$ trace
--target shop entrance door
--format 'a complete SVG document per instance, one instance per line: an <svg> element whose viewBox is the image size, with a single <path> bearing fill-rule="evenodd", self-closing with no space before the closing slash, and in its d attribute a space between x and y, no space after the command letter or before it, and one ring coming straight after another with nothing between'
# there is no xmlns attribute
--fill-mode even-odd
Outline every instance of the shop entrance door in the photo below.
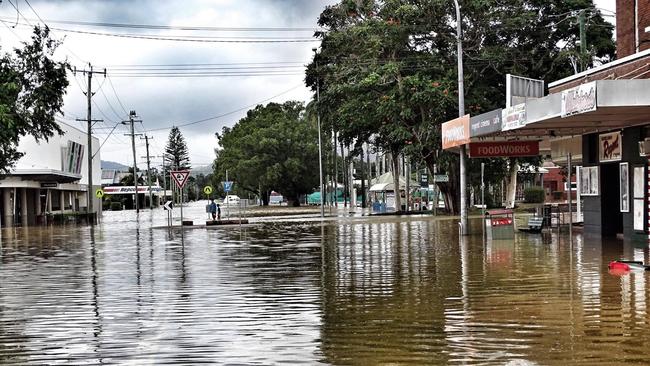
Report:
<svg viewBox="0 0 650 366"><path fill-rule="evenodd" d="M614 237L618 234L623 234L623 216L620 210L620 190L619 163L600 164L600 172L601 209L602 237Z"/></svg>

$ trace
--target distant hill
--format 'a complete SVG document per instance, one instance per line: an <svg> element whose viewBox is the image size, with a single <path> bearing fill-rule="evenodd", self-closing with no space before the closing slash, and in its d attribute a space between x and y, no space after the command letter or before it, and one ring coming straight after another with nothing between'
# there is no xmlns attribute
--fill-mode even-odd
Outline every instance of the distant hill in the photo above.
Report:
<svg viewBox="0 0 650 366"><path fill-rule="evenodd" d="M115 162L102 160L101 163L101 169L111 170L124 171L128 171L129 167L125 165Z"/></svg>
<svg viewBox="0 0 650 366"><path fill-rule="evenodd" d="M190 175L192 176L196 176L200 174L206 175L210 174L214 171L213 170L211 165L207 165L203 166L200 166L192 167Z"/></svg>

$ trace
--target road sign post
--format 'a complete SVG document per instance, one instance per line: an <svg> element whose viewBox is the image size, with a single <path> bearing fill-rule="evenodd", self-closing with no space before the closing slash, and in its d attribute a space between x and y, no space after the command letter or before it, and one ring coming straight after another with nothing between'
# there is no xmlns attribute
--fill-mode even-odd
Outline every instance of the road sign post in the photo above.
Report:
<svg viewBox="0 0 650 366"><path fill-rule="evenodd" d="M226 194L225 200L226 206L226 217L229 218L229 206L228 193L232 190L233 182L226 179L226 181L223 181L222 184L223 189Z"/></svg>
<svg viewBox="0 0 650 366"><path fill-rule="evenodd" d="M180 207L181 223L181 227L183 224L183 189L189 177L190 171L185 170L183 171L171 171L170 174L172 178L175 182L180 191Z"/></svg>
<svg viewBox="0 0 650 366"><path fill-rule="evenodd" d="M168 226L171 226L171 221L172 209L173 209L171 200L167 200L163 206L163 208L167 213Z"/></svg>

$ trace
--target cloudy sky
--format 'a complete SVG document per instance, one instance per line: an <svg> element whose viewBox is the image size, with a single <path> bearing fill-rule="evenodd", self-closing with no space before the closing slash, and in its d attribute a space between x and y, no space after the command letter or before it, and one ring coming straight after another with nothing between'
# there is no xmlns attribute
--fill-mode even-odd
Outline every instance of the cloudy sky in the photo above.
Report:
<svg viewBox="0 0 650 366"><path fill-rule="evenodd" d="M313 47L319 46L311 38L319 14L325 6L337 0L190 0L180 1L144 0L140 1L118 0L91 1L86 0L8 0L0 3L0 43L5 51L30 37L30 29L27 23L38 24L39 18L49 24L56 37L65 40L56 55L60 58L66 57L78 69L88 68L90 62L98 70L107 69L108 79L98 74L93 79L93 118L105 120L98 124L94 134L103 142L113 127L118 125L112 136L108 138L101 151L101 159L131 164L132 158L127 127L117 123L127 118L127 111L135 110L142 121L136 130L153 137L150 155L161 156L171 126L222 116L180 128L188 143L192 165L210 165L214 157L213 150L217 144L214 134L224 126L231 126L244 115L248 106L267 101L308 100L311 94L304 86L303 66L311 59ZM74 119L86 117L85 77L78 73L70 76L70 84L65 100L64 121L80 128L85 124ZM166 26L166 29L139 29L56 22L61 21ZM144 141L137 140L136 144L139 166L144 168ZM615 12L615 0L596 0L597 6ZM183 39L201 37L209 43L151 39L151 37ZM201 77L178 77L178 72L188 72ZM184 30L186 26L211 28L199 30ZM162 163L160 158L153 158L153 165ZM263 40L265 43L249 43L253 40ZM146 36L150 39L139 39L132 36ZM103 34L118 34L123 37L108 36ZM189 64L202 66L177 66Z"/></svg>

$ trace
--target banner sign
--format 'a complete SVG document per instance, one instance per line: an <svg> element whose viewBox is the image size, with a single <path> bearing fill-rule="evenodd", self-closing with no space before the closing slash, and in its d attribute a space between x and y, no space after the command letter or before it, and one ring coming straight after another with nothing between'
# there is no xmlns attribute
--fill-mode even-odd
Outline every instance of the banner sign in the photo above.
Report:
<svg viewBox="0 0 650 366"><path fill-rule="evenodd" d="M470 137L476 137L485 135L501 131L502 125L502 109L497 109L492 111L476 116L470 118Z"/></svg>
<svg viewBox="0 0 650 366"><path fill-rule="evenodd" d="M526 112L525 103L522 103L502 110L502 131L514 130L525 126L526 122Z"/></svg>
<svg viewBox="0 0 650 366"><path fill-rule="evenodd" d="M599 140L599 161L601 162L620 161L622 152L621 141L621 135L620 131L599 135L598 142Z"/></svg>
<svg viewBox="0 0 650 366"><path fill-rule="evenodd" d="M596 82L590 82L564 91L562 92L561 107L561 117L563 118L577 114L584 113L596 110L597 106L596 99Z"/></svg>
<svg viewBox="0 0 650 366"><path fill-rule="evenodd" d="M135 186L108 186L103 188L103 195L120 194L131 194L135 193ZM138 193L149 193L149 186L138 186ZM162 191L161 187L157 186L151 186L151 192L158 192Z"/></svg>
<svg viewBox="0 0 650 366"><path fill-rule="evenodd" d="M471 158L503 157L514 157L535 156L539 155L539 141L503 141L501 142L480 142L470 143L469 148L469 154Z"/></svg>
<svg viewBox="0 0 650 366"><path fill-rule="evenodd" d="M442 145L443 149L447 149L467 144L470 140L469 121L470 120L469 115L465 115L465 116L443 123L441 127L442 139Z"/></svg>
<svg viewBox="0 0 650 366"><path fill-rule="evenodd" d="M75 174L81 174L81 170L85 147L77 142L69 141L68 140L67 147L63 148L63 153L64 157L63 162L63 171Z"/></svg>

